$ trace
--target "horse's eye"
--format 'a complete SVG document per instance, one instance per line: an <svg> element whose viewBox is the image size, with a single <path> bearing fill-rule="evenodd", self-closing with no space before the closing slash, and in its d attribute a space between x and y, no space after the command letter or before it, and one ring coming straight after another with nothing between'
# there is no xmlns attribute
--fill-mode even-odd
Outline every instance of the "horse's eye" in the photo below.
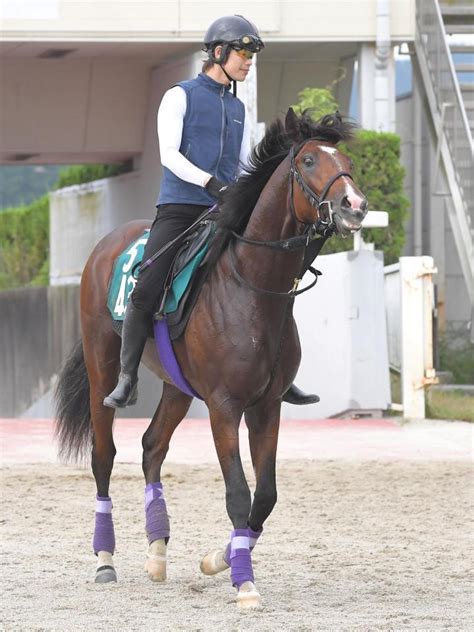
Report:
<svg viewBox="0 0 474 632"><path fill-rule="evenodd" d="M305 156L303 159L303 163L306 167L310 167L313 166L314 162L313 158L310 156Z"/></svg>

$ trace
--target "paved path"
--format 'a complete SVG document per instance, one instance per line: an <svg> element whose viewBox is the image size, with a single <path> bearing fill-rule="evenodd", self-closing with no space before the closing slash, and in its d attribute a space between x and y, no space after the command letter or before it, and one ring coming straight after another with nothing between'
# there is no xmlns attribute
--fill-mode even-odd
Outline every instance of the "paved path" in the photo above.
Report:
<svg viewBox="0 0 474 632"><path fill-rule="evenodd" d="M350 460L405 461L468 461L473 459L474 424L463 422L425 420L401 424L396 420L329 420L281 421L278 455L280 459ZM57 449L53 435L53 421L48 419L0 419L0 452L2 465L21 463L56 462ZM212 437L208 420L186 419L177 429L171 443L167 459L171 463L192 464L217 463ZM117 448L116 462L141 463L141 437L149 422L144 419L118 419L115 424L114 435ZM246 437L246 428L242 423L241 436L241 451L244 460L250 460Z"/></svg>

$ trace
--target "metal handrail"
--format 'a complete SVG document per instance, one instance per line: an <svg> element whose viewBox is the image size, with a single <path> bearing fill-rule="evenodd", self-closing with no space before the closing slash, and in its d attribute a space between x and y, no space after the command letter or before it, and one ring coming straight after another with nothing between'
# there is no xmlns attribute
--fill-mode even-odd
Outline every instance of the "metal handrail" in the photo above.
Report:
<svg viewBox="0 0 474 632"><path fill-rule="evenodd" d="M444 130L454 165L457 179L461 188L463 201L468 217L474 215L474 185L472 179L474 168L473 140L450 49L448 44L438 0L417 0L417 40L425 54L426 60L430 73L439 116L446 110L444 118Z"/></svg>

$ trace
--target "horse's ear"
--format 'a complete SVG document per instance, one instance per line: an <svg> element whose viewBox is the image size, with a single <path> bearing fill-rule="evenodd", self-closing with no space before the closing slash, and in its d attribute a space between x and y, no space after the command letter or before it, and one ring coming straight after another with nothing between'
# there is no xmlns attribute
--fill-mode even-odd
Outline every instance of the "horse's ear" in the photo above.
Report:
<svg viewBox="0 0 474 632"><path fill-rule="evenodd" d="M285 129L288 135L295 140L297 140L299 136L298 118L292 107L290 107L286 115L285 120Z"/></svg>

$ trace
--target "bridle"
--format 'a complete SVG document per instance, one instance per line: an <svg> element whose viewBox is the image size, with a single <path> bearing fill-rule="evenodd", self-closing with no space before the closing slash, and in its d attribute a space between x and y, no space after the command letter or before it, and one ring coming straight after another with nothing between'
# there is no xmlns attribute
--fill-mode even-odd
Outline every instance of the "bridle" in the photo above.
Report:
<svg viewBox="0 0 474 632"><path fill-rule="evenodd" d="M306 226L303 234L283 240L273 241L263 241L248 239L232 230L232 236L237 240L245 243L288 252L303 248L306 250L310 243L319 236L320 242L315 254L308 263L305 256L303 262L303 268L299 278L295 278L293 287L287 292L276 292L256 287L244 279L237 270L235 263L235 254L232 240L229 245L230 262L233 274L237 277L240 283L259 293L281 296L293 297L314 287L321 273L310 266L322 248L326 240L337 230L333 217L332 201L325 199L332 185L341 177L346 176L353 179L351 173L344 171L338 172L327 181L319 195L306 183L296 164L296 157L304 145L313 140L320 140L316 138L311 138L291 147L289 154L290 162L288 193L290 211L295 221ZM293 197L295 180L313 207L317 209L317 221L313 223L303 222L297 216ZM314 281L307 287L301 290L297 289L303 275L307 269L315 276Z"/></svg>
<svg viewBox="0 0 474 632"><path fill-rule="evenodd" d="M317 221L313 224L315 232L320 235L325 237L329 237L335 232L336 228L333 218L334 213L331 201L325 199L332 185L341 177L345 176L353 179L351 173L345 171L341 171L332 176L326 183L319 195L306 183L296 164L296 156L304 145L311 140L320 140L316 138L310 138L299 144L296 149L293 145L290 151L289 194L289 201L290 211L295 220L300 223L308 225L308 222L302 222L297 216L293 196L293 188L295 180L311 204L318 212Z"/></svg>
<svg viewBox="0 0 474 632"><path fill-rule="evenodd" d="M344 176L353 177L349 172L341 171L332 176L326 183L319 195L306 183L296 164L296 156L307 142L320 139L310 138L291 148L289 153L290 159L290 166L288 192L290 212L298 223L305 225L304 234L283 240L273 241L262 241L249 239L233 231L231 233L234 239L248 244L265 247L275 250L289 252L300 249L305 248L302 268L299 277L294 279L293 287L287 292L277 292L256 287L241 276L236 267L234 245L232 240L229 244L230 263L233 274L241 284L258 293L283 297L292 298L314 287L321 273L310 265L317 257L327 239L333 235L336 230L336 226L333 219L332 201L325 199L331 187L337 179ZM303 222L297 217L293 197L293 191L294 179L296 181L311 204L318 212L316 223ZM313 282L305 288L297 290L302 277L307 270L315 276ZM316 238L319 242L316 248L311 252L307 249L310 243Z"/></svg>

